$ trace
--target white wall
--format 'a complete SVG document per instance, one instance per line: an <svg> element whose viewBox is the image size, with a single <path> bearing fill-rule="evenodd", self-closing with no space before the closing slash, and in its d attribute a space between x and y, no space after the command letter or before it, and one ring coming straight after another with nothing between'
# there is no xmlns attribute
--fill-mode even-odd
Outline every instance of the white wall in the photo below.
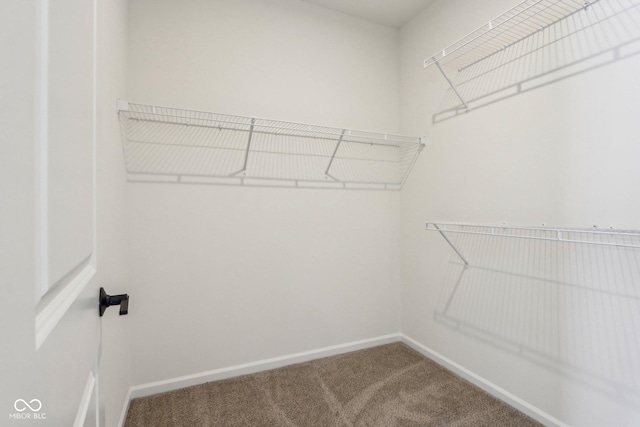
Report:
<svg viewBox="0 0 640 427"><path fill-rule="evenodd" d="M134 385L393 333L399 331L400 273L399 192L313 190L129 183L131 281L132 367ZM130 101L277 119L394 132L399 126L398 31L352 18L299 1L170 1L132 0L129 18L128 96Z"/></svg>
<svg viewBox="0 0 640 427"><path fill-rule="evenodd" d="M349 128L393 132L399 125L398 30L374 24L297 0L216 0L162 1L133 0L130 7L129 101L218 112Z"/></svg>
<svg viewBox="0 0 640 427"><path fill-rule="evenodd" d="M640 229L640 169L636 168L640 152L637 115L640 105L640 60L637 56L531 91L432 126L431 118L448 86L435 68L422 70L422 60L512 6L513 1L438 0L401 30L401 132L428 135L430 140L402 193L402 266L403 283L402 332L562 422L575 426L630 425L640 424L640 375L638 363L640 315L638 282L624 282L623 273L637 267L637 254L586 253L586 249L566 249L479 239L459 240L462 250L477 263L496 271L470 270L447 310L461 322L439 320L434 314L443 312L460 270L452 251L439 235L423 232L425 221L461 221L472 223L590 227ZM573 265L578 253L587 257ZM502 274L517 269L519 276Z"/></svg>
<svg viewBox="0 0 640 427"><path fill-rule="evenodd" d="M115 104L117 99L126 95L127 19L128 2L124 0L98 1L97 80L97 149L96 155L97 169L96 183L97 205L96 227L98 271L96 279L109 294L132 293L132 284L128 277L127 231L126 216L126 196L127 186ZM100 394L103 406L104 425L110 427L118 424L123 408L127 403L127 393L131 385L130 356L130 320L128 316L119 316L117 307L106 311L102 319L102 353L100 379Z"/></svg>

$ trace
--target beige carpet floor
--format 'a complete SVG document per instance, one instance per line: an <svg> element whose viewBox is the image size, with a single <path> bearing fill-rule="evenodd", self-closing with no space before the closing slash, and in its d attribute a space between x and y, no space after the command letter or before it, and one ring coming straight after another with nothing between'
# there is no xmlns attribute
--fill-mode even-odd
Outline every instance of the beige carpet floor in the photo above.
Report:
<svg viewBox="0 0 640 427"><path fill-rule="evenodd" d="M426 358L404 344L395 343L259 373L210 383L132 400L126 420L126 427L151 426L252 426L302 427L313 426L458 426L540 426L536 422Z"/></svg>

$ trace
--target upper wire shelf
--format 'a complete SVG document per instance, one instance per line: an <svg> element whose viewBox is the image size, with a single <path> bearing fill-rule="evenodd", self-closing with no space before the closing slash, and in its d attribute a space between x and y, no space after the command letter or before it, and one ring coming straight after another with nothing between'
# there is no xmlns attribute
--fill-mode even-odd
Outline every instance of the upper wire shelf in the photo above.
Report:
<svg viewBox="0 0 640 427"><path fill-rule="evenodd" d="M524 0L519 4L478 28L424 61L425 68L437 63L460 70L464 69L519 42L537 32L541 31L555 23L604 0L581 1L573 0Z"/></svg>
<svg viewBox="0 0 640 427"><path fill-rule="evenodd" d="M122 135L126 168L130 180L137 181L226 184L396 190L401 188L424 145L423 138L353 130L166 107L137 104L119 100L118 112Z"/></svg>
<svg viewBox="0 0 640 427"><path fill-rule="evenodd" d="M548 83L552 75L579 71L568 69L575 64L585 63L585 70L617 60L638 51L621 52L623 48L640 40L640 0L525 0L423 61L425 69L436 65L451 87L434 117L434 122L498 99Z"/></svg>

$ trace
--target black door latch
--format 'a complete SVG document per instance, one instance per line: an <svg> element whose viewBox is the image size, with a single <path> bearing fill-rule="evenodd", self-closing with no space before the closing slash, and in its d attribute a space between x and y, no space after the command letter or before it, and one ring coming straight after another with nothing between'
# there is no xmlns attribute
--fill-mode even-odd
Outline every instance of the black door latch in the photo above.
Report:
<svg viewBox="0 0 640 427"><path fill-rule="evenodd" d="M99 311L101 318L108 307L116 305L120 305L119 315L126 315L128 312L129 294L112 295L108 295L105 291L101 286L100 290L99 301Z"/></svg>

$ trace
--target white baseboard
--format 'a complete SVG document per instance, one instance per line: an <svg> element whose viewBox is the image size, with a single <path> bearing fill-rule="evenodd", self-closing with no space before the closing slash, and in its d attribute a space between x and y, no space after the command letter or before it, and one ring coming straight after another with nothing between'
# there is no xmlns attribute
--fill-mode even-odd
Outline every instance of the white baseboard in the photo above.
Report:
<svg viewBox="0 0 640 427"><path fill-rule="evenodd" d="M317 349L258 361L209 371L184 376L160 381L143 384L131 387L130 394L131 399L174 390L182 388L243 375L250 374L317 359L400 341L401 335L396 333L379 337L353 342Z"/></svg>
<svg viewBox="0 0 640 427"><path fill-rule="evenodd" d="M322 348L218 369L160 381L143 384L131 387L125 400L118 426L123 426L131 399L146 396L210 382L269 370L290 365L341 354L400 341L447 369L453 372L501 400L547 426L560 427L569 427L564 423L545 412L505 390L404 334L397 333L379 337Z"/></svg>
<svg viewBox="0 0 640 427"><path fill-rule="evenodd" d="M477 386L497 398L522 412L546 426L561 427L570 427L554 417L507 391L469 370L406 335L401 334L401 341L428 358Z"/></svg>
<svg viewBox="0 0 640 427"><path fill-rule="evenodd" d="M118 422L118 427L124 427L124 425L127 414L129 408L129 404L131 400L131 395L132 391L130 387L125 398L119 421Z"/></svg>

